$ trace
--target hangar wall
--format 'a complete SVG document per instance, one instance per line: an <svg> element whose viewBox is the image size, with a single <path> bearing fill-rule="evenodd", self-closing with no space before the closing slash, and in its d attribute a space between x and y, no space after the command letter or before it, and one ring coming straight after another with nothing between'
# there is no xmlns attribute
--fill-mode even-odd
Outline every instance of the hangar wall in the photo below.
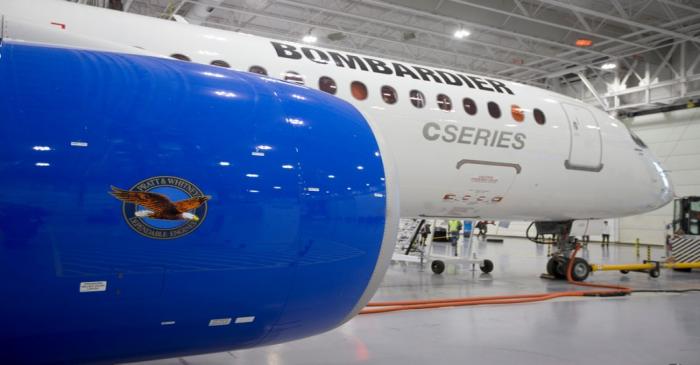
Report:
<svg viewBox="0 0 700 365"><path fill-rule="evenodd" d="M661 162L663 167L668 171L677 196L700 195L700 107L691 109L684 109L666 113L658 113L630 118L624 121L631 129L641 137ZM673 214L673 203L662 208L646 214L619 219L619 240L623 242L634 242L638 237L642 243L663 244L665 239L665 225L671 222Z"/></svg>

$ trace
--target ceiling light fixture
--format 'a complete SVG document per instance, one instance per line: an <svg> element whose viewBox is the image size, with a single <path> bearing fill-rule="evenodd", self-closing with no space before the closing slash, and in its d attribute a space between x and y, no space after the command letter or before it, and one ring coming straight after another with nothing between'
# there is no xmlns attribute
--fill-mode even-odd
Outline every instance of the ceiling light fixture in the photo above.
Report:
<svg viewBox="0 0 700 365"><path fill-rule="evenodd" d="M309 33L302 38L302 41L306 43L316 43L317 41L317 37L312 34Z"/></svg>
<svg viewBox="0 0 700 365"><path fill-rule="evenodd" d="M455 30L454 37L458 39L462 39L469 36L471 34L468 30L462 29L460 29L456 31Z"/></svg>
<svg viewBox="0 0 700 365"><path fill-rule="evenodd" d="M589 39L584 38L580 38L575 41L575 45L578 47L588 47L592 45L593 43L593 41Z"/></svg>
<svg viewBox="0 0 700 365"><path fill-rule="evenodd" d="M606 70L611 70L616 68L618 66L614 63L610 62L611 63L606 63L602 65L601 64L601 69Z"/></svg>

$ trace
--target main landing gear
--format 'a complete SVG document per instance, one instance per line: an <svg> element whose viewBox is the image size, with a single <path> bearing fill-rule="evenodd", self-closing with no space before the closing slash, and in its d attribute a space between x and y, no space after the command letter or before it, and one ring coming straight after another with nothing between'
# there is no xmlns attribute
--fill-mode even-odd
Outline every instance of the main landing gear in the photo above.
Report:
<svg viewBox="0 0 700 365"><path fill-rule="evenodd" d="M553 235L553 248L551 256L546 267L547 274L552 278L567 280L567 272L570 262L570 257L577 243L575 238L569 236L571 229L572 221L565 221L563 222L534 222L537 232L537 238L534 239L529 236L529 228L528 231L528 238L533 241L539 244L548 244L542 239L538 239L547 235ZM577 257L574 260L571 272L571 279L575 281L585 281L591 272L591 267L585 259Z"/></svg>

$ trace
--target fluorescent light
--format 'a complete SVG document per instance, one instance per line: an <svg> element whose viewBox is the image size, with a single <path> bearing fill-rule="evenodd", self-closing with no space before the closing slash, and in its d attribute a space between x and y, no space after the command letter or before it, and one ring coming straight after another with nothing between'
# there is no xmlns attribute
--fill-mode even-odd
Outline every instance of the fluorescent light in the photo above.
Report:
<svg viewBox="0 0 700 365"><path fill-rule="evenodd" d="M311 34L306 34L302 39L303 42L308 43L316 43L317 41L317 37Z"/></svg>
<svg viewBox="0 0 700 365"><path fill-rule="evenodd" d="M230 162L226 161L220 161L219 164L221 166L230 166Z"/></svg>
<svg viewBox="0 0 700 365"><path fill-rule="evenodd" d="M286 169L293 169L293 165L289 164L286 164L281 166L283 167L281 168Z"/></svg>
<svg viewBox="0 0 700 365"><path fill-rule="evenodd" d="M260 176L257 174L251 173L249 173L244 176L251 178L256 178Z"/></svg>
<svg viewBox="0 0 700 365"><path fill-rule="evenodd" d="M614 63L606 63L601 66L601 68L604 70L611 70L616 68L618 66Z"/></svg>
<svg viewBox="0 0 700 365"><path fill-rule="evenodd" d="M271 146L267 145L260 145L256 146L257 149L262 150L271 150L272 148Z"/></svg>
<svg viewBox="0 0 700 365"><path fill-rule="evenodd" d="M469 36L471 33L468 31L464 29L460 29L456 31L455 30L454 37L458 39L462 39Z"/></svg>

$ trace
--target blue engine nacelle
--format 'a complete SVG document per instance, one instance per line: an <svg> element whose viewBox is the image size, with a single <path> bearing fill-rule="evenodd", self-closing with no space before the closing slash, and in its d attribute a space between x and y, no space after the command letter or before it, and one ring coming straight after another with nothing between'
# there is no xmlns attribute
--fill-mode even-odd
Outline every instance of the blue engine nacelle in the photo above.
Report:
<svg viewBox="0 0 700 365"><path fill-rule="evenodd" d="M252 74L159 58L5 43L0 48L0 332L1 363L69 363L138 360L244 348L282 342L330 330L350 318L366 304L384 274L393 247L398 220L397 197L372 130L361 114L350 104L321 92Z"/></svg>

